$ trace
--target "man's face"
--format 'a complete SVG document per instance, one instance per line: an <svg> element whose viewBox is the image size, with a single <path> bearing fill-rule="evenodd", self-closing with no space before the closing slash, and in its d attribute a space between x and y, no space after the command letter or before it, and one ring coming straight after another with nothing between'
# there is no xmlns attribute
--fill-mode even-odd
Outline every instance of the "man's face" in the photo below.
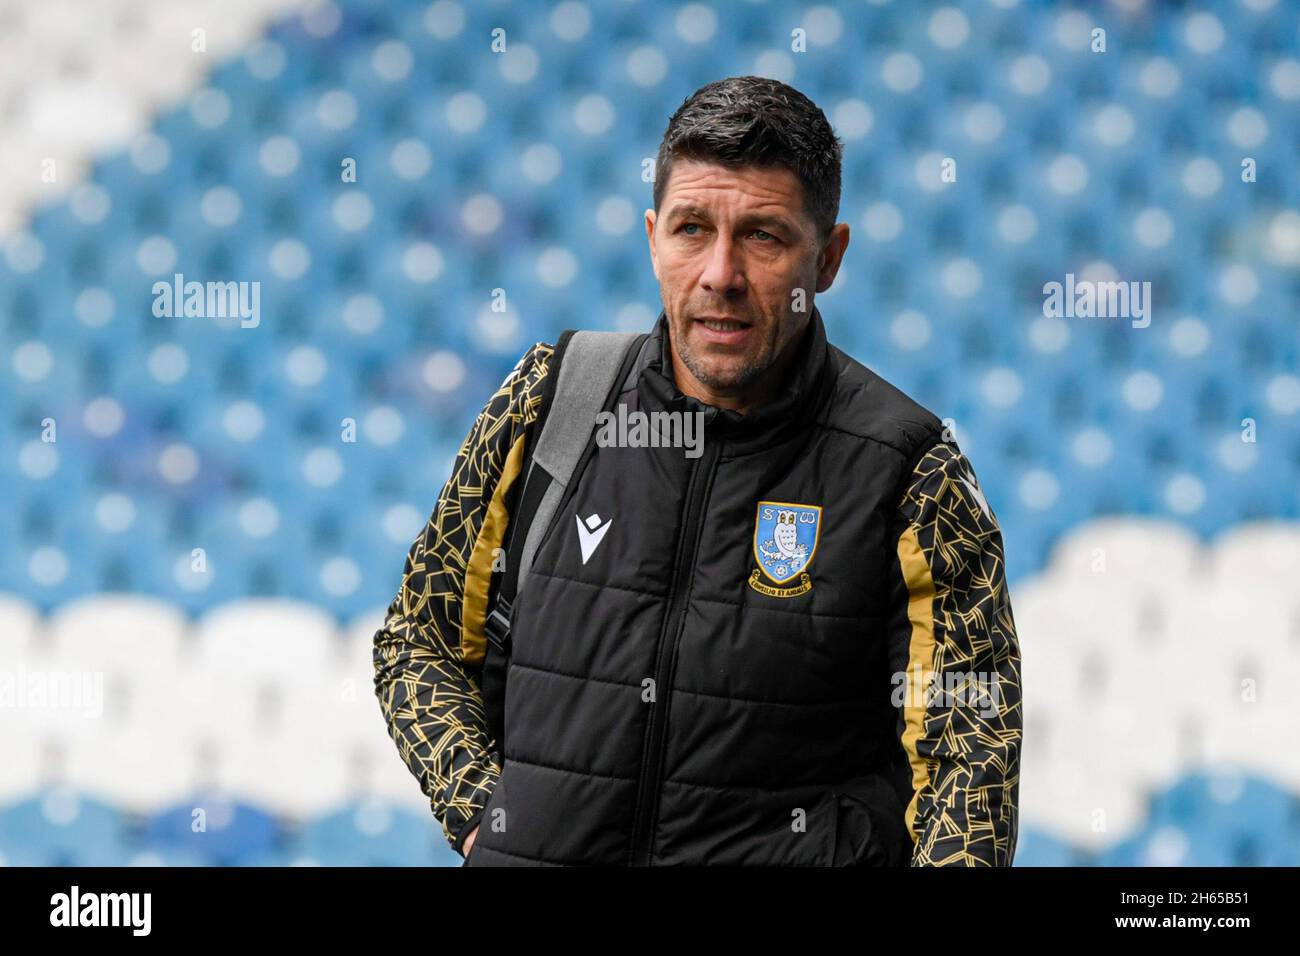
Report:
<svg viewBox="0 0 1300 956"><path fill-rule="evenodd" d="M758 167L731 169L708 162L681 159L675 163L657 215L653 209L646 212L647 234L676 357L713 398L742 398L786 352L787 347L804 330L811 315L814 294L830 287L848 241L848 224L836 224L827 243L819 243L815 226L805 210L803 185L790 170Z"/></svg>

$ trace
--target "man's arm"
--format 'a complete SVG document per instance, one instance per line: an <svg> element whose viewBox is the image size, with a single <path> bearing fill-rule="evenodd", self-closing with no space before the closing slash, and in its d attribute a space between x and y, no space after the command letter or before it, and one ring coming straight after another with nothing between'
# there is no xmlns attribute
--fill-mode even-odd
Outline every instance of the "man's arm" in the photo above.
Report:
<svg viewBox="0 0 1300 956"><path fill-rule="evenodd" d="M506 497L520 471L526 427L536 419L552 347L539 342L526 353L483 408L461 447L427 525L408 553L401 585L374 640L374 688L396 747L426 794L447 838L459 853L477 823L500 774L487 731L480 687L471 672L481 666L486 646L483 626L495 549L501 547L508 518Z"/></svg>
<svg viewBox="0 0 1300 956"><path fill-rule="evenodd" d="M1019 760L1022 725L1019 646L1006 585L1001 531L967 459L954 444L940 442L921 456L909 478L898 512L896 611L890 625L890 661L895 675L906 672L906 695L899 713L898 734L911 766L912 797L904 816L913 841L912 865L1010 866L1016 846Z"/></svg>

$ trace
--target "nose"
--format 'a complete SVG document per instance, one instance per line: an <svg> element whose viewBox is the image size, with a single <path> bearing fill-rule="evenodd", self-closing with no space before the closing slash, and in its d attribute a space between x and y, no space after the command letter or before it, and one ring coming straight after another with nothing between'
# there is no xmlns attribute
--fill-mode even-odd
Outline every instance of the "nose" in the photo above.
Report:
<svg viewBox="0 0 1300 956"><path fill-rule="evenodd" d="M743 293L746 285L739 256L730 236L719 230L716 238L708 253L708 259L700 278L700 284L704 289L720 296L729 298Z"/></svg>

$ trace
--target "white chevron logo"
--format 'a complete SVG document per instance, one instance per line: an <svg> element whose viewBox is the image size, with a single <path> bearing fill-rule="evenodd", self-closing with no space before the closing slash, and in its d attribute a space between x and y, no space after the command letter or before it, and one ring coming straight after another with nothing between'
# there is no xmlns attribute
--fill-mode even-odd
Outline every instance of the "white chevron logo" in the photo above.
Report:
<svg viewBox="0 0 1300 956"><path fill-rule="evenodd" d="M961 480L983 513L987 514L991 513L986 499L982 491L978 486L973 475L968 471L960 476Z"/></svg>
<svg viewBox="0 0 1300 956"><path fill-rule="evenodd" d="M601 526L601 518L596 512L584 519L575 514L582 558L582 563L585 565L605 536L612 524L612 517Z"/></svg>

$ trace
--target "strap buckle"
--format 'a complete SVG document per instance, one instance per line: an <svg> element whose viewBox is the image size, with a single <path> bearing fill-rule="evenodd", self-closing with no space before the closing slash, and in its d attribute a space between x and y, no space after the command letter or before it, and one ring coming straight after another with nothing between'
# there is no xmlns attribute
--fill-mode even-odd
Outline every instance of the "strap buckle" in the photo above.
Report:
<svg viewBox="0 0 1300 956"><path fill-rule="evenodd" d="M511 603L503 596L498 596L496 604L486 618L484 628L486 637L497 649L503 655L509 652L509 644Z"/></svg>

